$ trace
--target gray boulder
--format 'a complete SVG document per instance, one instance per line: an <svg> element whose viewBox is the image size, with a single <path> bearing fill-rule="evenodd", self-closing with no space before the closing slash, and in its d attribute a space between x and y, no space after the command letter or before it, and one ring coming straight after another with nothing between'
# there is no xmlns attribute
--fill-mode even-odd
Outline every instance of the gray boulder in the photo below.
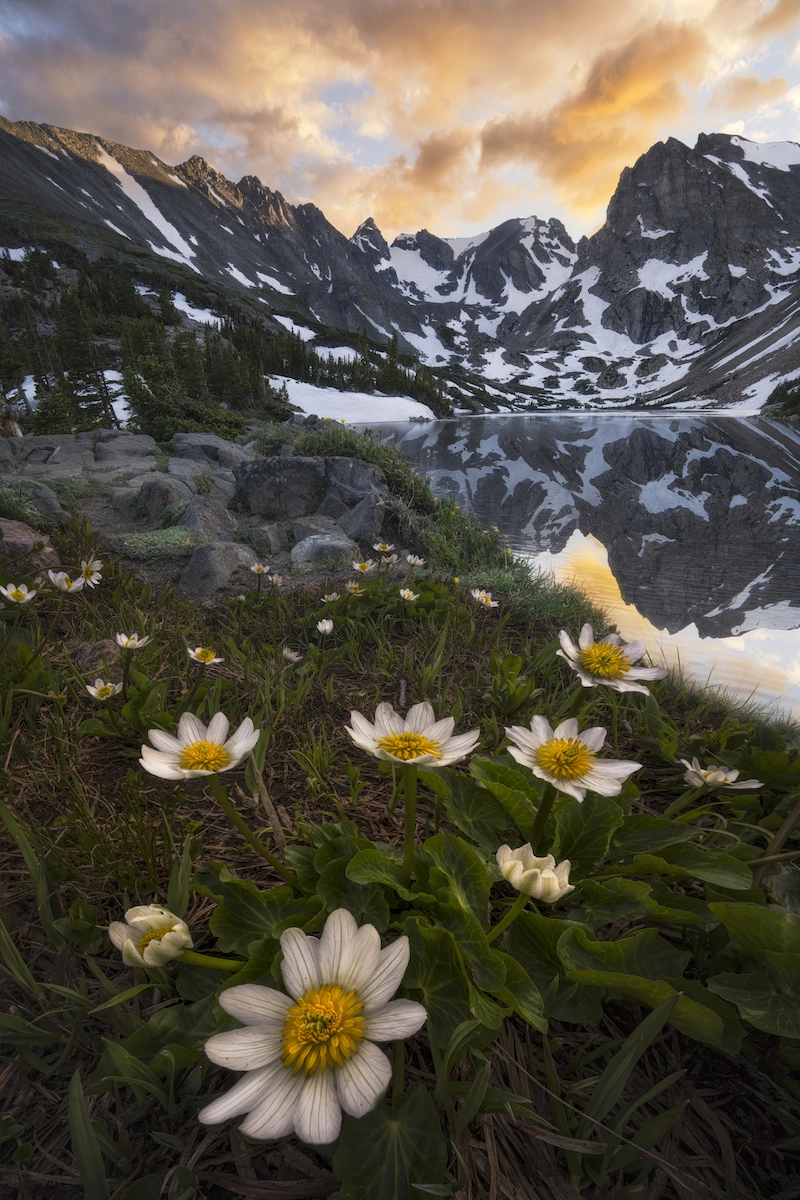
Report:
<svg viewBox="0 0 800 1200"><path fill-rule="evenodd" d="M291 551L292 566L310 566L317 565L346 566L358 559L360 553L358 545L341 532L312 534L296 544Z"/></svg>
<svg viewBox="0 0 800 1200"><path fill-rule="evenodd" d="M33 502L42 514L54 522L61 523L69 523L70 515L61 505L57 495L50 487L39 481L23 481L18 485L23 496Z"/></svg>
<svg viewBox="0 0 800 1200"><path fill-rule="evenodd" d="M21 568L25 574L34 569L44 567L52 568L59 564L58 554L46 535L22 522L0 517L0 559L8 561L8 570L14 571L14 560L23 558L24 564Z"/></svg>
<svg viewBox="0 0 800 1200"><path fill-rule="evenodd" d="M351 457L332 457L325 459L326 475L329 485L329 492L344 502L349 507L353 507L366 493L388 494L388 489L383 471L378 466Z"/></svg>
<svg viewBox="0 0 800 1200"><path fill-rule="evenodd" d="M180 500L190 498L192 494L185 483L157 472L151 477L147 478L141 486L133 515L151 520L159 516L166 507Z"/></svg>
<svg viewBox="0 0 800 1200"><path fill-rule="evenodd" d="M196 547L177 585L177 589L187 595L195 597L211 597L219 590L228 585L237 570L250 567L258 561L254 552L249 546L227 542L209 542Z"/></svg>
<svg viewBox="0 0 800 1200"><path fill-rule="evenodd" d="M190 502L177 524L200 534L208 542L232 542L236 533L237 524L229 512L220 502L209 495L195 495Z"/></svg>
<svg viewBox="0 0 800 1200"><path fill-rule="evenodd" d="M302 517L290 522L288 527L292 538L295 542L299 542L308 537L319 534L341 533L340 524L331 518L318 513L307 517Z"/></svg>
<svg viewBox="0 0 800 1200"><path fill-rule="evenodd" d="M251 528L247 534L247 540L260 555L273 555L288 549L289 545L289 538L286 527L279 523L273 522Z"/></svg>
<svg viewBox="0 0 800 1200"><path fill-rule="evenodd" d="M148 435L138 434L120 434L120 435L107 440L98 441L94 449L95 458L99 461L118 457L122 457L127 459L141 457L154 456L158 453L158 447L154 439Z"/></svg>
<svg viewBox="0 0 800 1200"><path fill-rule="evenodd" d="M214 464L229 470L244 462L253 461L253 451L213 434L207 433L175 433L172 439L176 457Z"/></svg>
<svg viewBox="0 0 800 1200"><path fill-rule="evenodd" d="M327 490L325 459L300 456L287 457L271 456L234 467L234 476L251 512L264 516L271 520L297 518L315 513Z"/></svg>
<svg viewBox="0 0 800 1200"><path fill-rule="evenodd" d="M384 514L384 503L383 496L376 492L370 492L365 496L339 520L340 526L349 537L359 540L370 541L379 535L382 527Z"/></svg>

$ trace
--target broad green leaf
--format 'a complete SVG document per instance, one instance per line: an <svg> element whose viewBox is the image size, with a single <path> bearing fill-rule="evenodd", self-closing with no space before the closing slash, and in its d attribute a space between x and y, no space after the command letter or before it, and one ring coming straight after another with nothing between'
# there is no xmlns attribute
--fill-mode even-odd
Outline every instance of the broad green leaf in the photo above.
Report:
<svg viewBox="0 0 800 1200"><path fill-rule="evenodd" d="M630 873L639 875L668 874L683 878L701 879L712 884L735 890L744 890L752 885L752 873L746 865L737 859L722 852L705 851L695 846L685 844L666 848L658 855L640 854L635 856L630 865Z"/></svg>
<svg viewBox="0 0 800 1200"><path fill-rule="evenodd" d="M429 838L422 847L449 881L449 893L454 901L484 924L488 923L488 899L492 881L475 850L461 839L447 832L442 832Z"/></svg>
<svg viewBox="0 0 800 1200"><path fill-rule="evenodd" d="M738 1053L742 1039L732 1039L724 1022L716 1011L685 996L680 996L668 1022L684 1033L698 1041L710 1044L731 1054ZM567 970L567 977L581 984L614 989L631 1001L654 1009L678 992L668 983L609 971L591 970Z"/></svg>
<svg viewBox="0 0 800 1200"><path fill-rule="evenodd" d="M512 819L523 838L528 839L539 807L539 796L528 784L521 772L497 762L481 759L472 759L470 763L470 773L485 786L500 803Z"/></svg>
<svg viewBox="0 0 800 1200"><path fill-rule="evenodd" d="M438 1186L443 1180L448 1157L448 1147L432 1097L422 1083L415 1083L390 1106L381 1105L360 1119L345 1116L340 1141L333 1160L334 1175L341 1183L340 1200L418 1200L424 1193L415 1189L414 1185Z"/></svg>
<svg viewBox="0 0 800 1200"><path fill-rule="evenodd" d="M116 1081L130 1086L139 1100L146 1094L152 1094L165 1108L169 1105L167 1093L158 1077L141 1061L127 1050L122 1044L104 1039L106 1050L117 1071Z"/></svg>
<svg viewBox="0 0 800 1200"><path fill-rule="evenodd" d="M160 1175L148 1174L130 1185L120 1196L120 1200L160 1200L162 1193L162 1180Z"/></svg>
<svg viewBox="0 0 800 1200"><path fill-rule="evenodd" d="M564 969L558 954L559 939L567 929L582 927L572 922L557 920L529 911L521 914L502 936L503 948L518 961L543 995L555 979L560 977L563 985L565 981ZM602 1016L602 988L580 987L573 997L557 1007L557 1019L569 1022L596 1024Z"/></svg>
<svg viewBox="0 0 800 1200"><path fill-rule="evenodd" d="M420 769L419 778L443 798L448 820L473 842L480 846L489 854L493 854L501 844L510 843L514 836L514 826L502 806L487 789L479 787L472 779L449 768L443 768L435 772Z"/></svg>
<svg viewBox="0 0 800 1200"><path fill-rule="evenodd" d="M455 943L451 935L443 930L424 925L420 916L412 915L406 918L404 930L410 941L410 960L403 981L405 987L418 990L423 994L419 998L428 1012L428 1024L437 1043L445 1047L456 1028L472 1016L466 982L460 965Z"/></svg>
<svg viewBox="0 0 800 1200"><path fill-rule="evenodd" d="M195 888L218 900L218 905L209 922L210 931L217 937L219 950L226 953L246 953L250 943L267 933L277 938L283 930L292 926L303 926L313 919L320 907L320 900L313 898L297 898L290 887L280 886L262 892L249 880L237 880L223 867L218 878L208 871L195 879Z"/></svg>
<svg viewBox="0 0 800 1200"><path fill-rule="evenodd" d="M96 1135L91 1122L87 1108L79 1072L76 1070L71 1079L69 1091L68 1119L73 1153L79 1170L85 1200L107 1200L108 1193L102 1156Z"/></svg>
<svg viewBox="0 0 800 1200"><path fill-rule="evenodd" d="M498 1005L484 992L468 981L467 985L468 989L470 1010L473 1016L487 1028L495 1033L500 1029L504 1019L508 1014L508 1010Z"/></svg>
<svg viewBox="0 0 800 1200"><path fill-rule="evenodd" d="M667 975L682 975L691 957L691 952L677 950L654 930L647 929L616 941L602 941L591 939L583 929L574 928L564 932L558 943L559 957L567 970L587 970L618 971L623 974L658 980Z"/></svg>
<svg viewBox="0 0 800 1200"><path fill-rule="evenodd" d="M550 851L558 862L569 859L576 874L587 871L607 857L611 838L624 821L623 809L612 798L588 794L582 804L569 797L559 797L551 819L555 827L555 837Z"/></svg>
<svg viewBox="0 0 800 1200"><path fill-rule="evenodd" d="M220 1029L233 1026L233 1019L223 1015L218 1019L218 1010L213 996L208 996L194 1004L174 1005L154 1013L145 1024L122 1043L127 1052L152 1068L162 1065L157 1061L161 1050L176 1045L197 1052L198 1057L208 1038Z"/></svg>
<svg viewBox="0 0 800 1200"><path fill-rule="evenodd" d="M626 818L624 826L615 833L614 840L615 846L627 853L658 853L662 848L686 841L699 834L701 830L667 819L639 813Z"/></svg>
<svg viewBox="0 0 800 1200"><path fill-rule="evenodd" d="M317 884L317 892L324 902L329 912L339 908L344 908L351 912L359 924L373 924L381 933L387 929L390 918L390 909L382 888L379 884L360 884L349 878L346 873L350 859L341 857L327 863L322 869Z"/></svg>
<svg viewBox="0 0 800 1200"><path fill-rule="evenodd" d="M547 1032L548 1023L543 1014L543 1003L541 994L533 981L518 961L510 955L502 954L502 959L506 969L506 978L503 986L494 990L495 996L540 1032Z"/></svg>
<svg viewBox="0 0 800 1200"><path fill-rule="evenodd" d="M713 1010L722 1020L725 1030L725 1037L729 1046L740 1045L744 1038L746 1032L738 1019L734 1008L723 999L698 980L688 980L681 977L667 977L665 981L688 998Z"/></svg>
<svg viewBox="0 0 800 1200"><path fill-rule="evenodd" d="M756 959L762 959L765 951L775 951L779 953L800 953L800 916L768 909L756 905L731 903L716 903L709 906L714 914L721 920L734 940L747 954Z"/></svg>
<svg viewBox="0 0 800 1200"><path fill-rule="evenodd" d="M470 958L475 984L489 991L494 991L503 985L506 975L503 955L489 945L485 932L477 918L459 906L430 902L424 906L425 913L440 927L451 933L460 948Z"/></svg>
<svg viewBox="0 0 800 1200"><path fill-rule="evenodd" d="M359 884L380 884L390 887L403 899L409 901L414 900L417 894L407 888L403 880L402 863L402 854L399 850L392 853L394 848L387 848L387 852L373 847L358 852L349 862L346 869L347 878Z"/></svg>
<svg viewBox="0 0 800 1200"><path fill-rule="evenodd" d="M800 990L779 991L766 972L759 971L744 974L722 973L708 979L708 989L736 1005L742 1018L764 1032L782 1037L800 1038Z"/></svg>

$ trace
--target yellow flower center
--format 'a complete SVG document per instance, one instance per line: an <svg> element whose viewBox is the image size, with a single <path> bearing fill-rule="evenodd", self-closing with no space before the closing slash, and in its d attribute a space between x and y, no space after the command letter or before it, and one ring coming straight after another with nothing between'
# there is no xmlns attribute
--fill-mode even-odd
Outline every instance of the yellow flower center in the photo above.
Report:
<svg viewBox="0 0 800 1200"><path fill-rule="evenodd" d="M98 688L96 693L98 698L105 698L111 694L114 690L112 686L108 684L102 686Z"/></svg>
<svg viewBox="0 0 800 1200"><path fill-rule="evenodd" d="M535 759L537 766L559 780L571 780L584 776L593 766L597 757L582 741L572 738L555 738L541 745L536 752Z"/></svg>
<svg viewBox="0 0 800 1200"><path fill-rule="evenodd" d="M143 955L146 947L149 943L155 940L159 940L172 931L174 925L165 925L149 931L143 935L137 944L138 952Z"/></svg>
<svg viewBox="0 0 800 1200"><path fill-rule="evenodd" d="M579 659L580 665L593 674L603 679L616 680L625 676L632 666L631 661L622 648L611 644L602 642L593 644L580 652Z"/></svg>
<svg viewBox="0 0 800 1200"><path fill-rule="evenodd" d="M412 760L424 755L431 755L436 759L441 757L440 743L431 740L422 734L412 731L383 736L378 742L379 747L401 760Z"/></svg>
<svg viewBox="0 0 800 1200"><path fill-rule="evenodd" d="M25 597L27 593L18 588L16 588L11 590L10 594L11 598L16 601L24 601Z"/></svg>
<svg viewBox="0 0 800 1200"><path fill-rule="evenodd" d="M206 663L214 659L215 655L215 650L208 648L199 648L196 652L195 656L197 660Z"/></svg>
<svg viewBox="0 0 800 1200"><path fill-rule="evenodd" d="M325 985L309 990L288 1010L283 1027L282 1063L296 1074L302 1070L307 1076L344 1064L356 1051L365 1034L365 1020L362 1015L363 1005L355 991L345 992L340 985Z"/></svg>
<svg viewBox="0 0 800 1200"><path fill-rule="evenodd" d="M202 770L213 772L221 770L231 764L231 756L227 749L216 743L201 740L184 747L179 758L179 766L184 769L191 770Z"/></svg>

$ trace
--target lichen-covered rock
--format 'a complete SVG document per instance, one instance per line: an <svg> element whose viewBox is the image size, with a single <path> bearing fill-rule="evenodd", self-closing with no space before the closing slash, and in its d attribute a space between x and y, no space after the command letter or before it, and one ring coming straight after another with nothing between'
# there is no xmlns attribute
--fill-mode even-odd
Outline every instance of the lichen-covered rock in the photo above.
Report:
<svg viewBox="0 0 800 1200"><path fill-rule="evenodd" d="M233 542L238 525L230 513L220 502L209 495L196 495L191 500L177 524L199 533L208 542Z"/></svg>
<svg viewBox="0 0 800 1200"><path fill-rule="evenodd" d="M357 559L360 553L358 545L342 532L312 534L296 544L291 551L292 566L305 566L320 565L342 567Z"/></svg>
<svg viewBox="0 0 800 1200"><path fill-rule="evenodd" d="M167 506L185 498L191 498L192 494L188 487L183 481L155 472L152 477L147 478L143 483L140 489L138 499L133 511L135 516L152 520L159 516Z"/></svg>
<svg viewBox="0 0 800 1200"><path fill-rule="evenodd" d="M256 553L248 546L227 542L212 542L202 544L196 547L189 562L183 572L177 585L177 589L187 595L195 597L212 597L215 593L229 584L236 571L242 568L248 568L257 562Z"/></svg>
<svg viewBox="0 0 800 1200"><path fill-rule="evenodd" d="M9 560L10 569L13 569L15 560L23 558L25 574L37 568L58 566L59 560L56 550L49 542L48 536L22 522L0 517L0 559Z"/></svg>

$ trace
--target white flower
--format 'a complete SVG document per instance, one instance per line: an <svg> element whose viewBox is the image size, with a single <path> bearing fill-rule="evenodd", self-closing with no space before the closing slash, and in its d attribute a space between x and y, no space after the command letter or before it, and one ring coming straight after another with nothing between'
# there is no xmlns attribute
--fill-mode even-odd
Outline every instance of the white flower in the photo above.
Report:
<svg viewBox="0 0 800 1200"><path fill-rule="evenodd" d="M94 685L86 685L88 693L99 700L105 700L117 694L121 691L123 686L121 682L115 684L110 682L104 682L99 676L95 681Z"/></svg>
<svg viewBox="0 0 800 1200"><path fill-rule="evenodd" d="M383 554L387 554L394 550L394 544L378 543L374 543L372 549Z"/></svg>
<svg viewBox="0 0 800 1200"><path fill-rule="evenodd" d="M187 648L190 659L205 665L209 665L224 662L223 658L215 656L215 652L212 648L204 647L197 647L193 650Z"/></svg>
<svg viewBox="0 0 800 1200"><path fill-rule="evenodd" d="M411 590L407 588L402 588L399 592L400 597L408 601L414 601L419 598L419 594L414 594Z"/></svg>
<svg viewBox="0 0 800 1200"><path fill-rule="evenodd" d="M116 633L115 638L118 645L125 649L133 650L141 648L149 642L151 636L147 635L141 636L136 634L126 635L122 633Z"/></svg>
<svg viewBox="0 0 800 1200"><path fill-rule="evenodd" d="M425 702L412 706L404 719L388 702L381 702L377 708L373 725L359 712L351 711L351 726L344 727L357 746L378 758L389 762L405 764L447 766L463 758L474 750L481 735L478 729L462 735L453 736L455 720L451 717L436 721L432 706Z"/></svg>
<svg viewBox="0 0 800 1200"><path fill-rule="evenodd" d="M346 585L346 590L352 595L359 596L363 594L362 590L359 584L355 581L352 581Z"/></svg>
<svg viewBox="0 0 800 1200"><path fill-rule="evenodd" d="M334 602L340 598L340 594L337 592L332 592L326 594L322 596L322 602L325 604Z"/></svg>
<svg viewBox="0 0 800 1200"><path fill-rule="evenodd" d="M762 782L755 779L738 781L739 771L733 770L727 771L720 767L703 768L696 757L690 762L681 758L682 764L688 769L684 774L684 780L695 787L726 788L734 790L740 790L763 786Z"/></svg>
<svg viewBox="0 0 800 1200"><path fill-rule="evenodd" d="M398 560L398 556L397 553L382 557L381 562L385 565L394 565Z"/></svg>
<svg viewBox="0 0 800 1200"><path fill-rule="evenodd" d="M131 908L125 912L125 922L112 922L107 929L114 947L121 950L124 964L133 967L157 967L181 955L184 950L193 948L192 938L185 922L163 907L156 905L145 905Z"/></svg>
<svg viewBox="0 0 800 1200"><path fill-rule="evenodd" d="M597 753L604 744L606 733L604 728L594 727L579 735L577 719L573 718L563 721L554 731L543 716L533 716L529 730L520 727L506 728L506 735L512 743L508 751L517 761L531 769L536 776L547 781L558 790L583 802L587 789L604 796L618 796L625 780L643 765L634 761L598 760Z"/></svg>
<svg viewBox="0 0 800 1200"><path fill-rule="evenodd" d="M270 570L269 566L257 563L250 567L251 572L259 575L266 572Z"/></svg>
<svg viewBox="0 0 800 1200"><path fill-rule="evenodd" d="M636 681L641 679L654 680L663 679L667 673L665 668L633 666L645 653L644 643L640 641L631 642L623 646L617 633L608 635L599 642L595 641L591 624L587 623L581 628L578 647L574 644L565 630L560 630L559 637L562 649L556 652L575 670L584 686L605 685L619 692L637 692L649 694L648 688Z"/></svg>
<svg viewBox="0 0 800 1200"><path fill-rule="evenodd" d="M499 602L492 600L491 593L477 588L471 590L470 594L477 603L485 607L490 608L499 606Z"/></svg>
<svg viewBox="0 0 800 1200"><path fill-rule="evenodd" d="M29 590L26 584L15 585L10 582L7 587L0 586L0 591L7 599L16 603L23 604L33 599L37 593L36 589Z"/></svg>
<svg viewBox="0 0 800 1200"><path fill-rule="evenodd" d="M352 565L355 570L365 574L369 573L375 568L376 564L373 560L370 559L363 562L353 562Z"/></svg>
<svg viewBox="0 0 800 1200"><path fill-rule="evenodd" d="M319 632L324 635L331 633L333 631L334 625L332 619L322 619L316 623L316 627Z"/></svg>
<svg viewBox="0 0 800 1200"><path fill-rule="evenodd" d="M98 559L81 560L81 574L87 586L94 588L102 578L101 572L103 565L102 561Z"/></svg>
<svg viewBox="0 0 800 1200"><path fill-rule="evenodd" d="M55 572L48 569L48 575L52 584L65 593L74 593L83 589L86 580L81 576L73 580L64 572Z"/></svg>
<svg viewBox="0 0 800 1200"><path fill-rule="evenodd" d="M150 730L148 736L155 749L143 744L140 765L151 774L167 779L189 779L234 769L246 757L257 743L260 731L255 730L251 718L246 718L235 733L226 741L230 721L221 713L216 713L207 727L194 715L185 712L179 719L177 738L159 729Z"/></svg>
<svg viewBox="0 0 800 1200"><path fill-rule="evenodd" d="M554 903L574 889L569 883L570 860L565 860L557 865L552 855L548 855L538 858L533 854L531 844L527 843L514 851L507 845L501 846L496 853L496 859L504 879L520 892L548 903Z"/></svg>
<svg viewBox="0 0 800 1200"><path fill-rule="evenodd" d="M282 651L282 656L285 661L295 665L303 661L303 656L301 653L293 651L289 647L284 647Z"/></svg>
<svg viewBox="0 0 800 1200"><path fill-rule="evenodd" d="M373 925L358 927L352 914L340 908L329 916L319 940L291 927L281 935L283 983L289 995L256 983L226 988L219 997L221 1008L244 1024L242 1028L212 1036L205 1047L208 1058L222 1067L247 1072L230 1090L200 1111L198 1118L203 1124L216 1124L247 1113L239 1131L249 1138L272 1141L295 1133L304 1143L322 1145L333 1142L340 1132L343 1111L357 1118L374 1109L389 1085L393 1067L376 1044L410 1037L422 1027L427 1015L423 1005L406 999L391 1000L403 977L409 957L409 943L404 935L381 951L379 934Z"/></svg>
<svg viewBox="0 0 800 1200"><path fill-rule="evenodd" d="M275 586L279 586L282 582L282 576L277 574L273 574L270 578L270 582Z"/></svg>
<svg viewBox="0 0 800 1200"><path fill-rule="evenodd" d="M411 554L407 554L406 559L407 563L412 566L421 566L425 565L426 561L424 558Z"/></svg>

